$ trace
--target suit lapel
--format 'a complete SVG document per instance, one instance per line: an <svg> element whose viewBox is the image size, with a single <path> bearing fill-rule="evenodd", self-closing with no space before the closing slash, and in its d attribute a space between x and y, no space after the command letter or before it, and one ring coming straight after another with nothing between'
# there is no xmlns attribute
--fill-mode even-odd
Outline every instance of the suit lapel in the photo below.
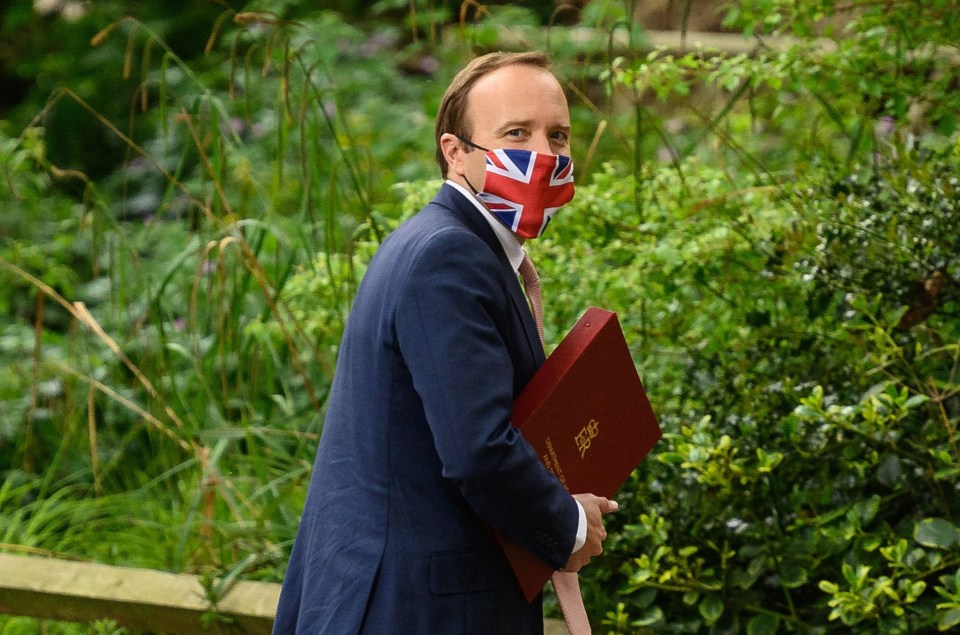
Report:
<svg viewBox="0 0 960 635"><path fill-rule="evenodd" d="M499 240L487 221L480 216L480 211L475 208L470 201L465 200L462 194L449 185L444 184L432 202L451 210L460 220L489 246L497 256L500 263L502 272L506 279L507 286L516 316L522 323L531 355L536 361L537 368L545 361L545 355L528 302L521 288L519 280L508 259Z"/></svg>

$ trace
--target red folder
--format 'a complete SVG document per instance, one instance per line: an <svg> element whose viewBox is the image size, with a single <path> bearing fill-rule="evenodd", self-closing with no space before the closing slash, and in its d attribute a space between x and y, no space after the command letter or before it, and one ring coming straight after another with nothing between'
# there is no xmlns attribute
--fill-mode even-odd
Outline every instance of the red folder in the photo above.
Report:
<svg viewBox="0 0 960 635"><path fill-rule="evenodd" d="M661 430L644 390L615 313L591 306L541 367L515 401L512 423L538 452L544 463L570 492L612 497L662 435ZM499 539L527 600L533 601L553 572L548 566L518 544L498 534Z"/></svg>

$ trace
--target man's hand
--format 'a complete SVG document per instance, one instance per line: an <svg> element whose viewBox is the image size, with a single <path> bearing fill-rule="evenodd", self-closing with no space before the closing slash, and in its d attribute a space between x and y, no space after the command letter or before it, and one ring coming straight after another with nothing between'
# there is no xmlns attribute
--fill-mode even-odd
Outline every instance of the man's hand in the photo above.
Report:
<svg viewBox="0 0 960 635"><path fill-rule="evenodd" d="M602 515L618 510L618 503L608 499L590 494L578 494L573 497L580 503L584 510L587 522L587 534L585 544L578 551L574 552L562 570L569 572L575 572L588 563L590 559L602 552L602 543L607 535L603 525Z"/></svg>

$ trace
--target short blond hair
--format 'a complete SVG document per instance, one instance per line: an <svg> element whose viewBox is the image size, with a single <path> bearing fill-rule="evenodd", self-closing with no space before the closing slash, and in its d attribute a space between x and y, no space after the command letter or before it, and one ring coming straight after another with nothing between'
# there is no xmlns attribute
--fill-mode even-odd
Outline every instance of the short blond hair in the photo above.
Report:
<svg viewBox="0 0 960 635"><path fill-rule="evenodd" d="M550 72L550 61L546 54L538 52L510 53L496 52L473 58L453 79L443 95L438 112L435 127L436 157L443 178L447 177L448 165L441 146L440 139L443 134L450 133L462 139L470 139L472 135L472 128L466 117L469 92L479 79L495 71L511 65L528 65Z"/></svg>

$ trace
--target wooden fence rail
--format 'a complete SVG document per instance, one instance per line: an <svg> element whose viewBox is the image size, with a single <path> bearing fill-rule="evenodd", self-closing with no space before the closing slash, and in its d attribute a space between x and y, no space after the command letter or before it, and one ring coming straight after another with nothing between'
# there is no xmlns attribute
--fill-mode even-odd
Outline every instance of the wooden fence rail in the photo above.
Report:
<svg viewBox="0 0 960 635"><path fill-rule="evenodd" d="M39 557L0 554L0 614L87 623L102 619L112 619L120 625L136 629L178 635L195 635L203 633L220 633L224 635L269 635L280 590L280 584L248 581L236 582L217 604L215 613L224 619L204 626L204 615L215 611L206 598L198 576ZM561 620L545 620L545 635L567 635L567 630Z"/></svg>
<svg viewBox="0 0 960 635"><path fill-rule="evenodd" d="M688 32L644 30L633 37L623 29L610 31L588 27L571 27L563 26L547 28L520 26L498 29L495 46L508 50L549 49L548 43L565 48L574 47L577 51L590 55L603 55L609 51L616 55L649 51L656 48L663 48L675 53L683 53L700 49L726 54L750 53L762 48L783 52L802 41L787 35L765 37L762 41L754 37L747 37L740 33L692 31ZM814 42L818 50L831 51L836 50L836 42L827 38L817 38ZM457 29L450 29L443 34L451 40L458 36Z"/></svg>
<svg viewBox="0 0 960 635"><path fill-rule="evenodd" d="M197 576L39 557L0 554L0 614L19 615L47 619L81 622L92 622L99 619L112 619L121 625L137 629L187 635L206 632L229 632L223 628L204 629L202 616L212 610ZM230 632L257 635L270 633L279 593L279 584L240 581L219 601L216 612L231 621Z"/></svg>
<svg viewBox="0 0 960 635"><path fill-rule="evenodd" d="M571 27L561 26L548 29L536 27L516 27L500 29L497 34L494 46L507 50L548 49L555 47L566 49L572 48L581 53L601 58L609 52L618 55L644 53L660 47L677 55L702 49L706 53L714 52L726 55L751 54L761 50L783 52L797 45L812 46L813 52L828 53L837 50L838 42L830 38L822 37L806 39L785 35L759 37L747 37L740 33L692 31L688 32L645 30L633 37L622 28L612 32L588 27ZM954 64L960 63L960 52L953 46L941 45L932 50L926 49L906 54L908 59L918 54L945 59ZM444 35L449 38L455 37L455 29L450 29Z"/></svg>

